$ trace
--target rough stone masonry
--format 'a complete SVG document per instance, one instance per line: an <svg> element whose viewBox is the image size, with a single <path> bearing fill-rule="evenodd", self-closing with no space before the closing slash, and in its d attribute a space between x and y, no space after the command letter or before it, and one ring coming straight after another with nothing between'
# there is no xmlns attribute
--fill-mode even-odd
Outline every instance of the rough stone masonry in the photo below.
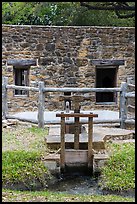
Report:
<svg viewBox="0 0 137 204"><path fill-rule="evenodd" d="M11 64L8 64L8 60L14 60L31 59L36 60L36 64L29 67L29 86L37 87L39 81L44 81L45 87L96 87L96 67L92 60L124 60L124 64L118 66L117 77L117 86L119 87L122 81L127 81L127 77L134 81L135 71L135 27L111 27L89 26L45 26L23 25L2 25L2 76L9 76L9 84L14 84L15 82L13 69L15 65ZM34 111L37 110L37 105L38 97L36 92L30 92L28 96L14 96L13 90L8 90L8 100L9 111L14 112L28 110ZM59 99L60 93L45 93L45 109L50 110L59 110L63 109L63 103ZM83 109L100 108L113 110L117 110L119 108L119 104L117 103L109 105L105 104L97 104L95 98L95 92L85 95L91 97L91 101L85 101L81 103Z"/></svg>

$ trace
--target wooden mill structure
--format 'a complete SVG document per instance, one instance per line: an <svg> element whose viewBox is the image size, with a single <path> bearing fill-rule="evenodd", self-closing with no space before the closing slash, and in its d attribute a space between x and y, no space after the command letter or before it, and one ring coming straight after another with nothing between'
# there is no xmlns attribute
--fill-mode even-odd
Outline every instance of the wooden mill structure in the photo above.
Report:
<svg viewBox="0 0 137 204"><path fill-rule="evenodd" d="M91 173L93 173L93 153L92 149L93 131L93 117L98 117L98 115L97 114L89 113L91 114L75 113L67 113L61 112L61 114L56 114L57 117L61 117L61 144L60 163L60 169L63 174L66 170L67 165L68 166L72 166L81 167L82 165L86 166L88 171ZM75 124L74 145L74 149L66 149L65 146L65 118L69 118L67 117L74 117L75 119ZM80 130L79 132L80 123L79 118L81 117L88 117L88 148L86 151L85 149L83 150L79 148L79 136Z"/></svg>
<svg viewBox="0 0 137 204"><path fill-rule="evenodd" d="M77 167L86 166L88 171L92 173L93 171L93 154L92 150L93 134L93 117L98 117L98 115L93 113L87 114L80 113L80 102L81 102L86 99L85 98L84 96L78 95L69 96L67 95L63 95L65 96L60 96L60 101L64 101L64 105L70 107L64 107L65 110L66 108L66 112L67 113L61 112L61 114L56 114L56 117L60 117L61 119L61 129L60 133L61 141L60 165L60 168L61 172L65 172L68 166L73 166ZM86 150L84 149L80 149L79 141L79 137L81 133L82 123L81 125L80 118L82 117L88 117L88 145ZM74 139L74 143L73 148L66 148L65 145L65 137L68 137L67 133L69 134L73 134ZM72 106L68 103L72 103L74 107L74 113L69 113L69 110ZM74 122L69 123L69 121L70 116L74 118Z"/></svg>

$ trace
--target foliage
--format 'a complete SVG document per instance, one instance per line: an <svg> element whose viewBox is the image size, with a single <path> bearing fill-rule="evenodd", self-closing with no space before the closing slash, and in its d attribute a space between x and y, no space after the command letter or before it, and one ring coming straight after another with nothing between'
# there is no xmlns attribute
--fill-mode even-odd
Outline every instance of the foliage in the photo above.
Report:
<svg viewBox="0 0 137 204"><path fill-rule="evenodd" d="M94 26L134 26L135 20L134 18L124 19L119 19L114 11L108 11L88 10L86 7L80 6L80 2L2 2L2 23L5 24L26 25L25 24L31 25L35 25L68 26L87 26L85 25Z"/></svg>
<svg viewBox="0 0 137 204"><path fill-rule="evenodd" d="M117 191L123 190L134 189L135 187L135 149L134 144L130 143L126 143L121 145L119 144L115 144L111 145L112 153L112 154L106 165L102 169L102 180L100 184L100 186L104 189L116 190Z"/></svg>
<svg viewBox="0 0 137 204"><path fill-rule="evenodd" d="M134 18L135 16L135 2L80 2L80 5L85 7L89 10L101 10L105 11L109 10L110 11L114 11L117 17L120 18Z"/></svg>
<svg viewBox="0 0 137 204"><path fill-rule="evenodd" d="M35 152L17 151L7 151L2 153L2 179L3 185L14 184L22 183L25 186L29 188L32 187L37 186L37 181L41 183L42 186L46 185L45 174L48 179L48 172L46 168L41 160L41 156L39 152Z"/></svg>

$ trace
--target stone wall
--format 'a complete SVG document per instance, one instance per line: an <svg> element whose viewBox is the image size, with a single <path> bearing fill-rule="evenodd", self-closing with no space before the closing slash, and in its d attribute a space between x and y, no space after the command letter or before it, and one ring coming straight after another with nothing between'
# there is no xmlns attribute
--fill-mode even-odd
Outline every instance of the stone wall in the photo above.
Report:
<svg viewBox="0 0 137 204"><path fill-rule="evenodd" d="M134 81L135 69L135 28L131 27L107 27L85 26L74 26L70 27L54 26L53 27L47 26L42 26L2 25L2 76L9 76L9 84L13 84L13 66L7 65L7 60L12 59L37 59L37 66L30 66L30 74L29 78L30 86L38 87L38 81L44 81L46 87L63 87L67 86L76 87L95 87L95 66L92 62L92 60L99 59L120 59L125 60L125 64L118 67L117 84L119 87L122 81L126 81L128 77L132 78ZM9 111L37 110L37 103L38 97L36 93L30 91L29 97L23 97L23 99L19 97L13 97L13 90L8 90L9 98ZM52 110L56 110L63 109L63 104L59 100L59 96L62 93L46 93L45 98L45 109ZM105 108L106 109L116 109L120 106L118 104L112 105L97 105L95 102L95 93L85 94L91 97L91 101L85 101L81 104L83 109Z"/></svg>

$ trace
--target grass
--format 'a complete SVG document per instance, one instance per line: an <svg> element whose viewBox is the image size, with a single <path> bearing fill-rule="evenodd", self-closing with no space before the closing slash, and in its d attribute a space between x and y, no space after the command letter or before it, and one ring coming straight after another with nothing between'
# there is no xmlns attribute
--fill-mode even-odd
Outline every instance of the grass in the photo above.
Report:
<svg viewBox="0 0 137 204"><path fill-rule="evenodd" d="M13 128L12 131L8 129L3 129L2 140L2 147L3 151L2 156L2 178L3 186L12 186L12 184L17 185L20 183L22 184L23 188L31 189L35 189L38 185L42 187L46 186L49 178L49 181L51 177L50 173L44 165L44 164L41 159L42 158L44 154L46 149L46 145L44 143L44 137L47 133L48 132L46 128L42 129L35 127L27 128L23 128L23 130L20 126L19 128Z"/></svg>
<svg viewBox="0 0 137 204"><path fill-rule="evenodd" d="M102 168L102 172L101 174L102 180L100 184L100 185L103 189L107 189L111 190L116 191L124 190L135 189L135 144L131 143L126 143L124 144L111 144L111 148L112 154L106 165Z"/></svg>
<svg viewBox="0 0 137 204"><path fill-rule="evenodd" d="M46 168L42 163L41 158L45 152L49 151L46 147L44 141L44 137L47 135L48 131L46 128L42 129L35 127L28 128L16 127L18 128L7 129L3 129L2 140L2 180L3 184L15 184L20 183L27 187L29 190L35 188L38 182L45 187L47 181L51 179L51 176ZM120 145L114 144L109 144L109 147L112 151L110 159L107 163L102 170L100 186L103 188L113 190L126 190L135 187L135 163L134 165L135 157L135 149L134 144L124 144ZM133 202L136 200L133 198L129 198L120 196L112 195L105 195L107 196L99 195L75 195L59 193L54 193L46 190L42 191L25 191L9 190L3 188L2 192L2 196L3 202L45 202L43 201L50 202Z"/></svg>
<svg viewBox="0 0 137 204"><path fill-rule="evenodd" d="M3 192L3 196L2 201L5 202L135 202L135 199L133 198L126 198L121 196L111 195L75 195L60 193L54 193L47 191L36 191L32 192L26 191L20 192L22 191L16 191L4 190Z"/></svg>
<svg viewBox="0 0 137 204"><path fill-rule="evenodd" d="M20 151L16 150L18 151L9 151L3 152L2 157L2 178L3 184L4 186L13 184L16 185L20 183L25 187L28 189L32 189L36 187L37 187L38 183L42 186L46 186L46 183L47 179L50 179L50 175L48 171L41 160L41 156L39 152L32 152Z"/></svg>
<svg viewBox="0 0 137 204"><path fill-rule="evenodd" d="M19 126L20 127L9 129L3 129L2 136L2 151L4 151L11 150L9 151L16 150L34 151L36 150L40 152L45 152L45 150L46 146L44 142L44 138L47 134L48 133L48 129L47 128L41 129L34 126L27 128L23 128Z"/></svg>

